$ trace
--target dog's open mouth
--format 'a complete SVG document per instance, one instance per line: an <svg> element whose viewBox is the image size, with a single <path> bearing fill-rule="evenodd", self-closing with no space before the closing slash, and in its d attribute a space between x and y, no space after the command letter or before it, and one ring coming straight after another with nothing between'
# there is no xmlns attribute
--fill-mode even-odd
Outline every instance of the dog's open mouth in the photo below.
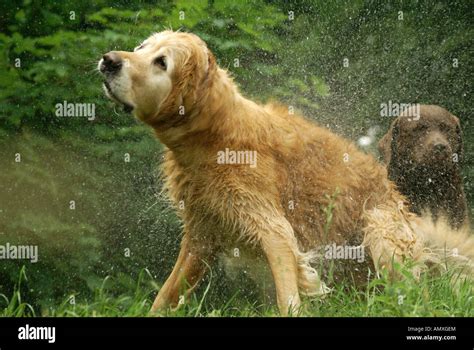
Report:
<svg viewBox="0 0 474 350"><path fill-rule="evenodd" d="M123 106L123 110L127 113L131 113L133 111L134 107L131 105L125 102L124 102L115 95L111 88L109 83L106 81L104 81L103 86L104 86L108 96L110 98Z"/></svg>

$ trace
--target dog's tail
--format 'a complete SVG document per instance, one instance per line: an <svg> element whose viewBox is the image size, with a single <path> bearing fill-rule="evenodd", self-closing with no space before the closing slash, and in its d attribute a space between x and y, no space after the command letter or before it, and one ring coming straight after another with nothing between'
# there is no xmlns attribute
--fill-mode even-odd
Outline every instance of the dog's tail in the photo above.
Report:
<svg viewBox="0 0 474 350"><path fill-rule="evenodd" d="M393 267L393 261L402 262L407 258L412 260L415 264L412 271L416 277L428 268L436 270L458 270L465 276L470 278L474 277L474 236L470 233L468 228L457 230L452 229L444 218L439 218L435 224L430 216L418 217L402 208L395 203L378 206L365 212L366 225L363 245L369 248L370 253L377 270Z"/></svg>
<svg viewBox="0 0 474 350"><path fill-rule="evenodd" d="M467 225L460 229L456 230L450 227L448 221L444 218L440 218L435 222L427 215L420 218L416 218L413 223L414 231L420 238L423 244L425 250L426 260L429 265L442 270L453 269L459 270L464 275L474 277L474 236Z"/></svg>

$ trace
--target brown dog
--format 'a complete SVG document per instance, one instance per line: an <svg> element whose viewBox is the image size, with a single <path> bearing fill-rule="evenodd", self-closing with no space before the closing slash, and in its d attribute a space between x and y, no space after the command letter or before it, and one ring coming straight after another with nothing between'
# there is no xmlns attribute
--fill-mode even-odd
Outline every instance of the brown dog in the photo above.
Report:
<svg viewBox="0 0 474 350"><path fill-rule="evenodd" d="M161 289L152 307L153 311L178 303L195 287L218 252L233 252L239 247L266 257L276 286L278 304L281 314L298 311L301 293L321 296L329 291L310 262L317 256L318 248L326 247L324 259L339 259L336 265L352 274L363 271L367 277L367 268L374 265L378 269L391 266L392 262L407 258L424 261L424 238L413 230L413 217L403 206L403 197L394 188L394 184L388 180L386 170L370 156L361 152L350 142L292 113L288 108L272 104L261 106L243 97L226 71L218 67L212 54L200 38L191 34L166 31L151 36L133 52L116 51L105 54L98 66L104 76L106 93L152 127L161 142L168 147L164 164L165 186L184 223L181 251L171 274ZM369 259L355 260L352 248L367 249ZM438 246L450 245L443 241Z"/></svg>
<svg viewBox="0 0 474 350"><path fill-rule="evenodd" d="M419 112L416 107L408 109L395 119L386 135L379 141L379 149L387 165L389 178L395 182L400 192L408 198L413 212L420 214L424 211L428 211L435 221L441 216L446 216L452 228L459 228L467 223L467 204L460 172L460 166L463 155L463 144L459 119L441 107L433 105L419 105Z"/></svg>

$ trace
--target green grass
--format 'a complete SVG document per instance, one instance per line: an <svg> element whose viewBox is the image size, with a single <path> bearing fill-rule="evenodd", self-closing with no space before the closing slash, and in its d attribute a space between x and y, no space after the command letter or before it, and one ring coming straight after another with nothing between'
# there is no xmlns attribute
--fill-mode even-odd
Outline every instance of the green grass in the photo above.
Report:
<svg viewBox="0 0 474 350"><path fill-rule="evenodd" d="M332 293L322 300L317 298L304 298L301 316L326 317L361 317L374 316L378 317L395 316L405 317L414 316L452 316L463 317L474 316L473 306L472 283L464 281L453 284L452 280L458 277L455 273L446 273L440 276L432 277L426 275L417 282L406 273L402 281L391 282L384 276L374 279L363 289L356 289L347 285L338 285L334 287ZM117 295L114 291L114 279L110 277L106 278L90 300L82 300L76 296L69 296L56 305L35 310L28 302L21 297L22 282L27 278L23 268L14 292L11 298L0 294L0 315L12 317L53 316L69 317L102 316L108 317L127 316L135 317L142 316L150 316L149 311L158 287L147 270L142 271L135 286L125 293ZM263 304L246 300L237 294L227 300L219 300L214 297L209 298L208 292L214 288L212 279L183 305L177 309L164 312L158 315L174 317L246 317L279 316L275 305Z"/></svg>

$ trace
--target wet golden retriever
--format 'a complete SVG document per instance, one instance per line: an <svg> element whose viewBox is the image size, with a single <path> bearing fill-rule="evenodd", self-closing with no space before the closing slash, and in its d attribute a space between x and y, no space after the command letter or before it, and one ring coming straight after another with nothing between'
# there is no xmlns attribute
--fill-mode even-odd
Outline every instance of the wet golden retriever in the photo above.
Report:
<svg viewBox="0 0 474 350"><path fill-rule="evenodd" d="M263 255L269 264L275 284L279 309L282 315L298 312L300 305L300 294L323 295L329 291L310 261L336 259L342 271L357 275L361 270L365 277L372 264L377 269L390 268L393 261L401 261L406 258L421 261L425 260L424 236L413 229L413 216L403 207L404 197L394 189L394 184L388 180L386 170L370 156L361 152L350 142L292 113L291 109L276 104L260 105L242 96L227 72L218 66L212 53L198 36L188 33L165 31L151 36L132 52L114 51L105 54L99 63L99 69L105 77L104 87L108 96L153 128L158 138L167 148L163 169L166 189L184 223L184 231L179 255L174 268L155 300L152 311L175 305L195 287L218 252L233 251L242 243L257 256ZM359 259L361 254L353 254L354 249L367 254L367 259Z"/></svg>

